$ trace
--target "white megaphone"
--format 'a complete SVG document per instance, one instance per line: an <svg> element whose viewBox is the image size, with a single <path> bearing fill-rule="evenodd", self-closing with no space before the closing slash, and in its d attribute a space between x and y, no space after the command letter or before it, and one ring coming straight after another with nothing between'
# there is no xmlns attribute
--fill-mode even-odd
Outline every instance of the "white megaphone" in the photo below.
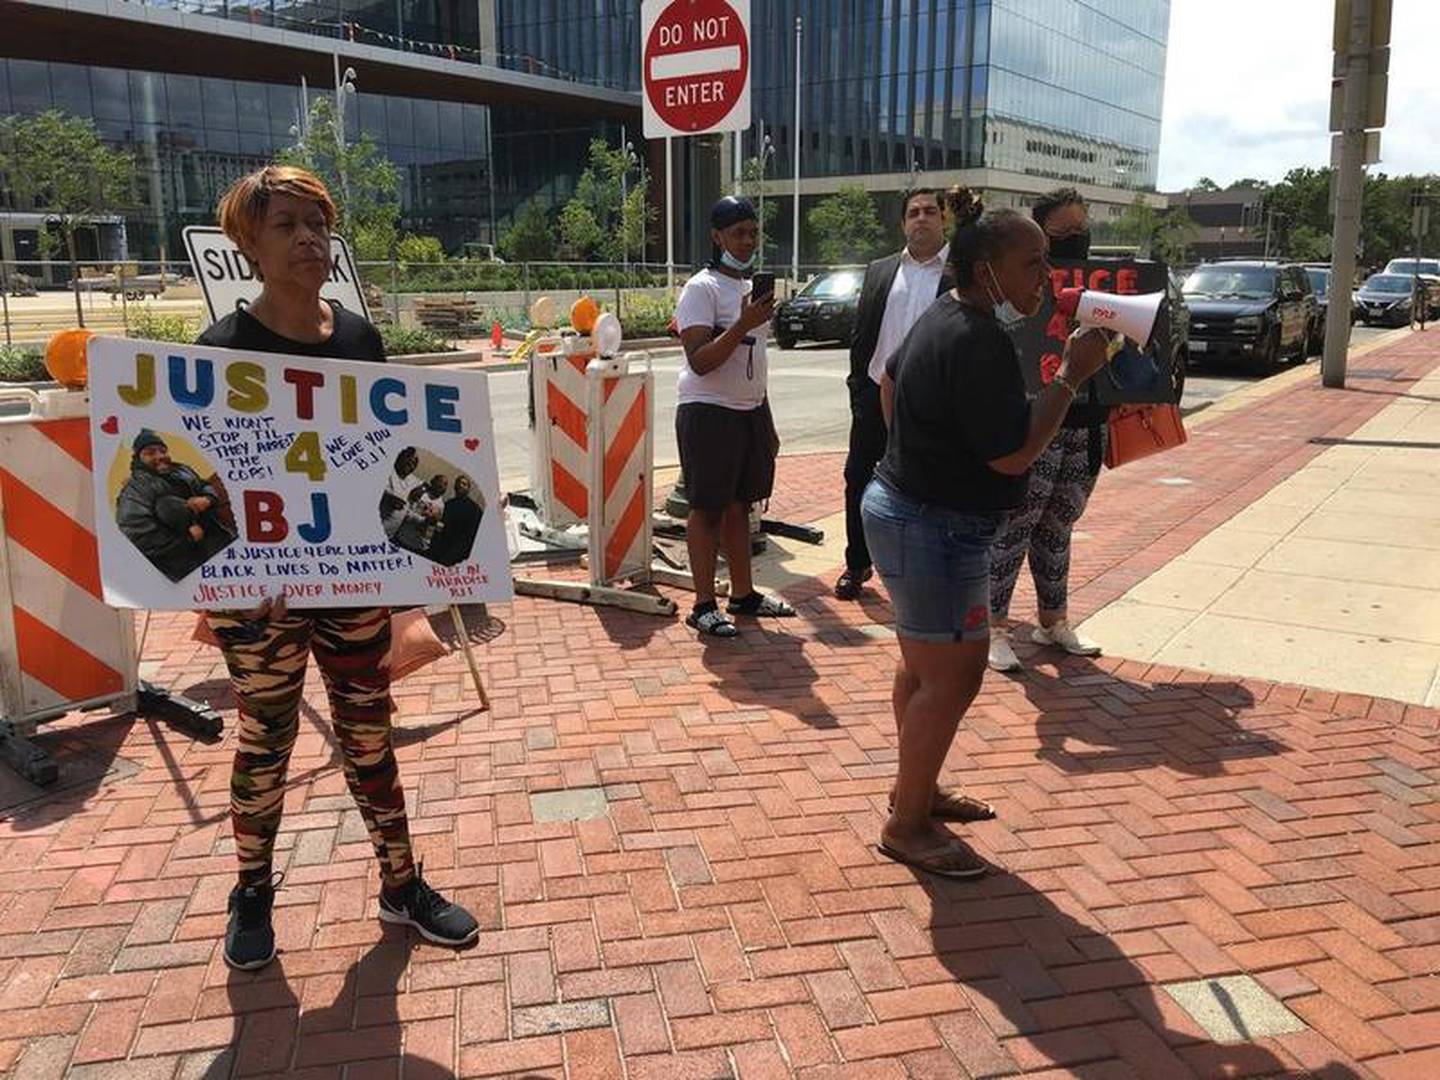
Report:
<svg viewBox="0 0 1440 1080"><path fill-rule="evenodd" d="M1074 288L1061 290L1057 297L1057 309L1067 317L1075 319L1082 327L1103 329L1121 334L1135 342L1143 350L1148 344L1165 294L1161 292L1136 295L1122 295L1092 290Z"/></svg>

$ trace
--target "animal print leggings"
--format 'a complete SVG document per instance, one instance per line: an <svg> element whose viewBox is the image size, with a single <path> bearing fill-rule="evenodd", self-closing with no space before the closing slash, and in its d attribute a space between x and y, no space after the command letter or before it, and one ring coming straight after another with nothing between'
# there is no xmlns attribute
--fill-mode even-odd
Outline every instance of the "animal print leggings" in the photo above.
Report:
<svg viewBox="0 0 1440 1080"><path fill-rule="evenodd" d="M1041 613L1066 610L1072 529L1084 511L1097 479L1089 468L1089 432L1087 428L1063 428L1032 466L1025 503L1013 512L991 547L991 575L990 598L992 621L1007 617L1020 569L1027 555Z"/></svg>
<svg viewBox="0 0 1440 1080"><path fill-rule="evenodd" d="M270 878L273 850L283 808L286 773L295 740L309 654L313 651L328 693L334 731L339 743L348 787L362 815L387 885L398 886L413 877L414 867L404 799L391 739L390 677L386 661L390 646L390 620L388 609L313 609L287 612L283 618L268 620L259 642L221 644L239 706L239 732L231 782L231 815L242 884L260 883ZM243 612L211 612L206 618L219 637L246 624Z"/></svg>

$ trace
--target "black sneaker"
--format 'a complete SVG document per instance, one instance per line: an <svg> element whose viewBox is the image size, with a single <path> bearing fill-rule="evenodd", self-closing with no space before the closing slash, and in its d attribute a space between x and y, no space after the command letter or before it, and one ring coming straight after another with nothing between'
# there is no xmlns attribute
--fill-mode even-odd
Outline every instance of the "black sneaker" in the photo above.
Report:
<svg viewBox="0 0 1440 1080"><path fill-rule="evenodd" d="M277 875L269 882L244 887L238 886L231 892L228 903L229 918L225 937L224 958L227 965L238 970L253 970L263 967L272 961L277 954L271 916L276 889L284 875Z"/></svg>
<svg viewBox="0 0 1440 1080"><path fill-rule="evenodd" d="M462 907L448 901L424 881L421 866L408 884L393 891L382 887L379 908L380 919L385 922L413 926L428 941L451 946L461 946L478 939L479 927L474 917Z"/></svg>

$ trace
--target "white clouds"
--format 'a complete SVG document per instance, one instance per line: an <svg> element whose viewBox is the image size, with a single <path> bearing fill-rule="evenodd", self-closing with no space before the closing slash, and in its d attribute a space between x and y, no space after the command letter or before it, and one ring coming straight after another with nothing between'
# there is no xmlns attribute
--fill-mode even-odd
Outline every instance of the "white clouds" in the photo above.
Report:
<svg viewBox="0 0 1440 1080"><path fill-rule="evenodd" d="M1296 165L1325 166L1331 153L1328 120L1332 54L1333 0L1173 0L1159 169L1160 190L1179 190L1204 175L1223 183L1246 176L1274 180ZM1391 173L1440 172L1440 78L1435 77L1436 50L1440 43L1440 3L1435 0L1395 0L1387 125L1382 136L1382 160L1377 169Z"/></svg>

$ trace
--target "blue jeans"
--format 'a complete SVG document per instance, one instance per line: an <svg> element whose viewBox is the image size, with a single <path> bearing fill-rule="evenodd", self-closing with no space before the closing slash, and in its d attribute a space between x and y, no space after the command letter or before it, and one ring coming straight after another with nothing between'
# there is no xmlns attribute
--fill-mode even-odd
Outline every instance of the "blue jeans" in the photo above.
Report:
<svg viewBox="0 0 1440 1080"><path fill-rule="evenodd" d="M1004 511L964 512L914 500L877 478L867 486L861 505L865 536L875 566L891 598L899 636L926 642L984 641L989 639L990 548L1007 515Z"/></svg>

